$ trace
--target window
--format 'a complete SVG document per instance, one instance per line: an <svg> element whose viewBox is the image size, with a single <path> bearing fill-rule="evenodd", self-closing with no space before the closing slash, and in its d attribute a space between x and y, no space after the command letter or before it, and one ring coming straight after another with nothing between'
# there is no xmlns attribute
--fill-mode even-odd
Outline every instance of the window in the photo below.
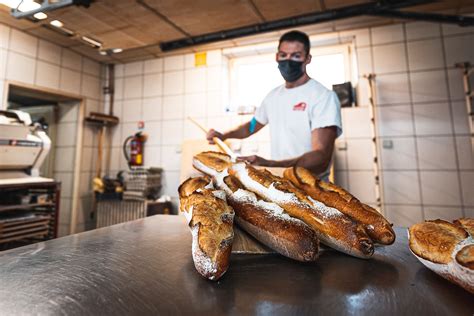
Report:
<svg viewBox="0 0 474 316"><path fill-rule="evenodd" d="M238 57L230 59L230 102L229 111L235 112L240 107L259 106L266 95L274 88L284 83L277 66L274 53L268 53L259 55L255 55L242 57ZM318 81L329 89L332 89L332 85L342 83L351 80L350 53L350 44L325 47L312 47L311 53L312 57L312 61L307 67L307 71L310 77Z"/></svg>

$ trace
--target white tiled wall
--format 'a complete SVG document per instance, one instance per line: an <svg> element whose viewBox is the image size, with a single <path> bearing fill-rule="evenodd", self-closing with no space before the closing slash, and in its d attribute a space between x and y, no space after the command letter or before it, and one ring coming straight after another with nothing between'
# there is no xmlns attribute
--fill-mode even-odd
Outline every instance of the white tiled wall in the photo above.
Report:
<svg viewBox="0 0 474 316"><path fill-rule="evenodd" d="M375 72L377 84L377 123L381 146L381 162L385 196L384 213L397 225L408 225L421 220L439 217L448 219L471 215L474 208L472 194L474 172L460 72L453 67L454 62L469 61L474 63L474 34L473 30L429 23L408 23L333 33L334 37L353 37L358 61L359 79L357 90L359 107L343 109L344 134L338 139L335 152L336 181L367 203L375 204L374 182L367 86L363 74ZM224 131L250 118L224 113L228 82L228 59L218 50L207 52L207 67L194 67L194 54L181 55L116 66L116 106L122 122L114 134L113 151L116 168L126 168L120 149L121 140L136 131L136 120L143 119L150 138L146 145L146 165L161 165L165 170L165 182L164 193L176 198L179 174L180 146L183 139L203 137L202 132L185 119L190 115L206 126ZM256 152L269 157L269 137L267 128L240 144L241 149L248 153Z"/></svg>
<svg viewBox="0 0 474 316"><path fill-rule="evenodd" d="M390 220L399 225L408 225L422 219L444 218L450 220L462 216L472 216L472 203L464 192L474 192L470 176L473 167L470 141L468 135L466 106L463 100L462 78L460 70L454 67L455 62L474 61L474 57L472 53L474 32L468 29L430 23L409 23L394 27L379 27L371 29L372 41L370 45L375 61L379 52L383 51L383 63L374 62L374 71L377 76L377 89L379 105L377 125L381 141L392 141L393 148L381 148L385 199L385 211ZM391 39L390 43L379 41L384 36ZM398 61L397 66L389 67Z"/></svg>
<svg viewBox="0 0 474 316"><path fill-rule="evenodd" d="M199 120L203 125L218 128L229 128L232 119L224 111L224 91L222 82L227 80L227 60L219 51L207 51L207 66L195 67L194 62L194 54L181 55L120 65L116 65L116 73L115 114L121 119L121 124L113 131L112 152L112 159L114 163L111 167L112 175L121 169L125 169L126 165L121 148L123 140L137 131L137 121L145 120L145 132L149 135L145 149L145 164L149 166L161 166L165 169L163 194L171 195L176 202L179 176L181 153L181 144L184 139L202 139L204 133L185 119L189 116ZM241 118L236 118L239 123Z"/></svg>
<svg viewBox="0 0 474 316"><path fill-rule="evenodd" d="M99 111L101 104L101 65L70 50L40 39L4 25L0 24L0 97L3 101L4 93L4 84L6 80L16 81L63 92L72 93L83 96L86 104L86 114L90 111ZM57 143L55 144L56 154L54 173L56 178L62 182L62 189L59 233L61 236L69 233L69 228L73 189L73 170L77 140L78 104L60 104L59 109ZM90 184L92 175L94 138L95 132L89 126L84 126L84 137L81 167L81 182L78 224L76 230L81 231L89 226L88 215L92 208L91 191ZM0 109L7 105L1 104Z"/></svg>

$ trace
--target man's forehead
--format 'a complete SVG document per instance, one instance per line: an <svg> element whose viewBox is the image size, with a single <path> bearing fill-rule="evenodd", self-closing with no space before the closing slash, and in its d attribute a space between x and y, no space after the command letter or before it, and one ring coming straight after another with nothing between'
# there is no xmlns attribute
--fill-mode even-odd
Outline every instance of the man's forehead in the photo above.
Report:
<svg viewBox="0 0 474 316"><path fill-rule="evenodd" d="M278 50L278 52L293 53L305 53L304 44L297 41L284 41L279 45Z"/></svg>

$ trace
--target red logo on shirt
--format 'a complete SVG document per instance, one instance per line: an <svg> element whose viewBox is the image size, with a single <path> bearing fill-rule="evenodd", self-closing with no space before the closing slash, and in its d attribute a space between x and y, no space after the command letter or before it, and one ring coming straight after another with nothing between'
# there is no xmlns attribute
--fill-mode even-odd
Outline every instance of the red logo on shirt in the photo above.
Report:
<svg viewBox="0 0 474 316"><path fill-rule="evenodd" d="M301 102L299 103L295 105L294 104L293 111L305 111L307 104L305 102Z"/></svg>

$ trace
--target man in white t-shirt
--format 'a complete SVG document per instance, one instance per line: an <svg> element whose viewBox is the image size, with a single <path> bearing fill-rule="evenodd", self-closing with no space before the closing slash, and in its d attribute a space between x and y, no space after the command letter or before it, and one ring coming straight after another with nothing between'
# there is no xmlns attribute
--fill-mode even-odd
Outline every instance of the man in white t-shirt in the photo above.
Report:
<svg viewBox="0 0 474 316"><path fill-rule="evenodd" d="M280 72L286 82L269 92L256 112L252 120L236 128L225 133L220 133L212 129L207 133L207 138L212 144L212 138L217 137L223 140L230 138L243 139L257 132L268 123L270 128L272 161L256 155L241 157L240 158L254 165L272 167L282 167L299 166L304 167L319 175L321 179L327 181L335 140L342 132L340 104L336 94L315 80L310 78L306 72L306 67L311 61L309 38L306 34L298 31L291 31L283 35L280 39L276 59Z"/></svg>

